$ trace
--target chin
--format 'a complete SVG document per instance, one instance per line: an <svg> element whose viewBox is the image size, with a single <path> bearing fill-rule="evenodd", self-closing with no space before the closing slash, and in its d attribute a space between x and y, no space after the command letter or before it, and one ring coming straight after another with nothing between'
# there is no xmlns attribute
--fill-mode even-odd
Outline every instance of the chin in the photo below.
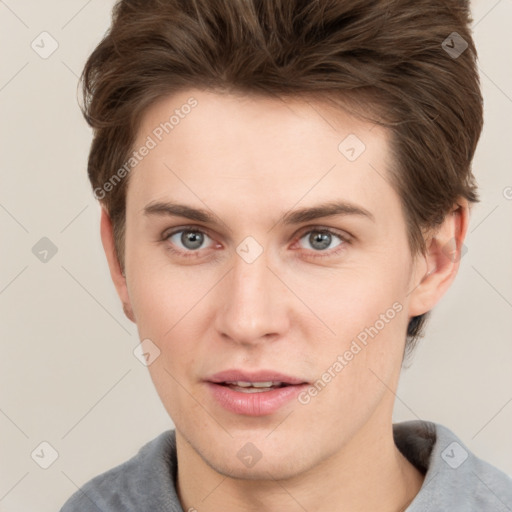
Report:
<svg viewBox="0 0 512 512"><path fill-rule="evenodd" d="M291 460L283 461L281 454L276 454L276 461L260 459L252 468L243 467L239 460L227 460L219 461L218 459L210 460L204 459L207 464L218 473L224 476L237 480L256 481L285 480L293 478L302 473L305 469L301 468L295 460Z"/></svg>
<svg viewBox="0 0 512 512"><path fill-rule="evenodd" d="M226 446L218 445L214 447L198 447L197 452L206 464L218 473L224 476L239 480L257 481L284 480L292 478L306 471L315 465L315 461L311 458L305 459L303 450L298 450L296 446L283 443L264 445L264 442L241 442L232 440ZM261 451L255 446L261 446ZM236 445L236 449L232 448Z"/></svg>

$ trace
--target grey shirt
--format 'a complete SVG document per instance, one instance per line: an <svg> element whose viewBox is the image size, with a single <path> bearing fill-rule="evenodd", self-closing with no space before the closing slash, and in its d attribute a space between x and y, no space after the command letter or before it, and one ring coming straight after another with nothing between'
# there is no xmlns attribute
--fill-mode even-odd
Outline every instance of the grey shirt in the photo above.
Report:
<svg viewBox="0 0 512 512"><path fill-rule="evenodd" d="M405 512L477 512L512 512L512 479L496 468L475 456L453 432L440 424L419 420L393 424L394 442L403 455L426 476L419 492ZM174 430L168 430L144 445L135 456L123 463L95 477L72 495L64 505L60 512L184 512L179 501L175 487L177 465L175 435Z"/></svg>

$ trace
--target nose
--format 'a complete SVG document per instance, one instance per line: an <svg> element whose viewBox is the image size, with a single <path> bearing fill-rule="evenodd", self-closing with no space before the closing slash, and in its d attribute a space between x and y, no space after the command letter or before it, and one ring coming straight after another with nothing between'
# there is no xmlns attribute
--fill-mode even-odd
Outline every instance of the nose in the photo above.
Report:
<svg viewBox="0 0 512 512"><path fill-rule="evenodd" d="M288 303L289 299L289 292L283 283L276 275L276 270L270 270L265 250L255 261L249 263L235 253L233 259L233 266L231 270L222 281L222 286L218 288L218 304L215 321L217 330L223 338L228 339L239 344L252 345L277 339L285 333L289 327Z"/></svg>

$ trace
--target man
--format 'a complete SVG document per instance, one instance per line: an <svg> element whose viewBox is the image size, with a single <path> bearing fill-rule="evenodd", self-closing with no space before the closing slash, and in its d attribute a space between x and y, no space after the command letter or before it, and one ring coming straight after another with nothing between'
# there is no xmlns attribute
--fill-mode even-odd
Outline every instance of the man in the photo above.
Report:
<svg viewBox="0 0 512 512"><path fill-rule="evenodd" d="M87 61L83 76L85 117L95 130L88 170L94 193L102 205L101 235L112 278L127 316L136 323L151 377L175 428L148 443L129 461L93 479L68 500L61 511L337 511L512 510L512 481L502 472L476 457L449 428L422 420L392 425L394 398L404 357L411 354L429 314L456 277L471 204L478 200L470 165L482 127L482 104L469 25L469 8L464 1L262 0L128 0L115 5L112 28Z"/></svg>

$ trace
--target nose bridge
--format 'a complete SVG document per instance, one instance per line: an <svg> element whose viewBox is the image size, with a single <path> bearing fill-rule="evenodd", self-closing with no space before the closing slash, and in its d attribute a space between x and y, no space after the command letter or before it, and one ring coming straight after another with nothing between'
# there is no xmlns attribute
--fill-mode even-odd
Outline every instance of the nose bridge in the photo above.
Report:
<svg viewBox="0 0 512 512"><path fill-rule="evenodd" d="M233 267L224 283L217 312L217 327L222 334L226 335L234 341L241 343L254 343L260 341L270 334L281 334L287 327L285 300L283 289L275 275L269 269L268 254L263 250L258 256L255 252L255 247L248 246L241 242L233 259Z"/></svg>

